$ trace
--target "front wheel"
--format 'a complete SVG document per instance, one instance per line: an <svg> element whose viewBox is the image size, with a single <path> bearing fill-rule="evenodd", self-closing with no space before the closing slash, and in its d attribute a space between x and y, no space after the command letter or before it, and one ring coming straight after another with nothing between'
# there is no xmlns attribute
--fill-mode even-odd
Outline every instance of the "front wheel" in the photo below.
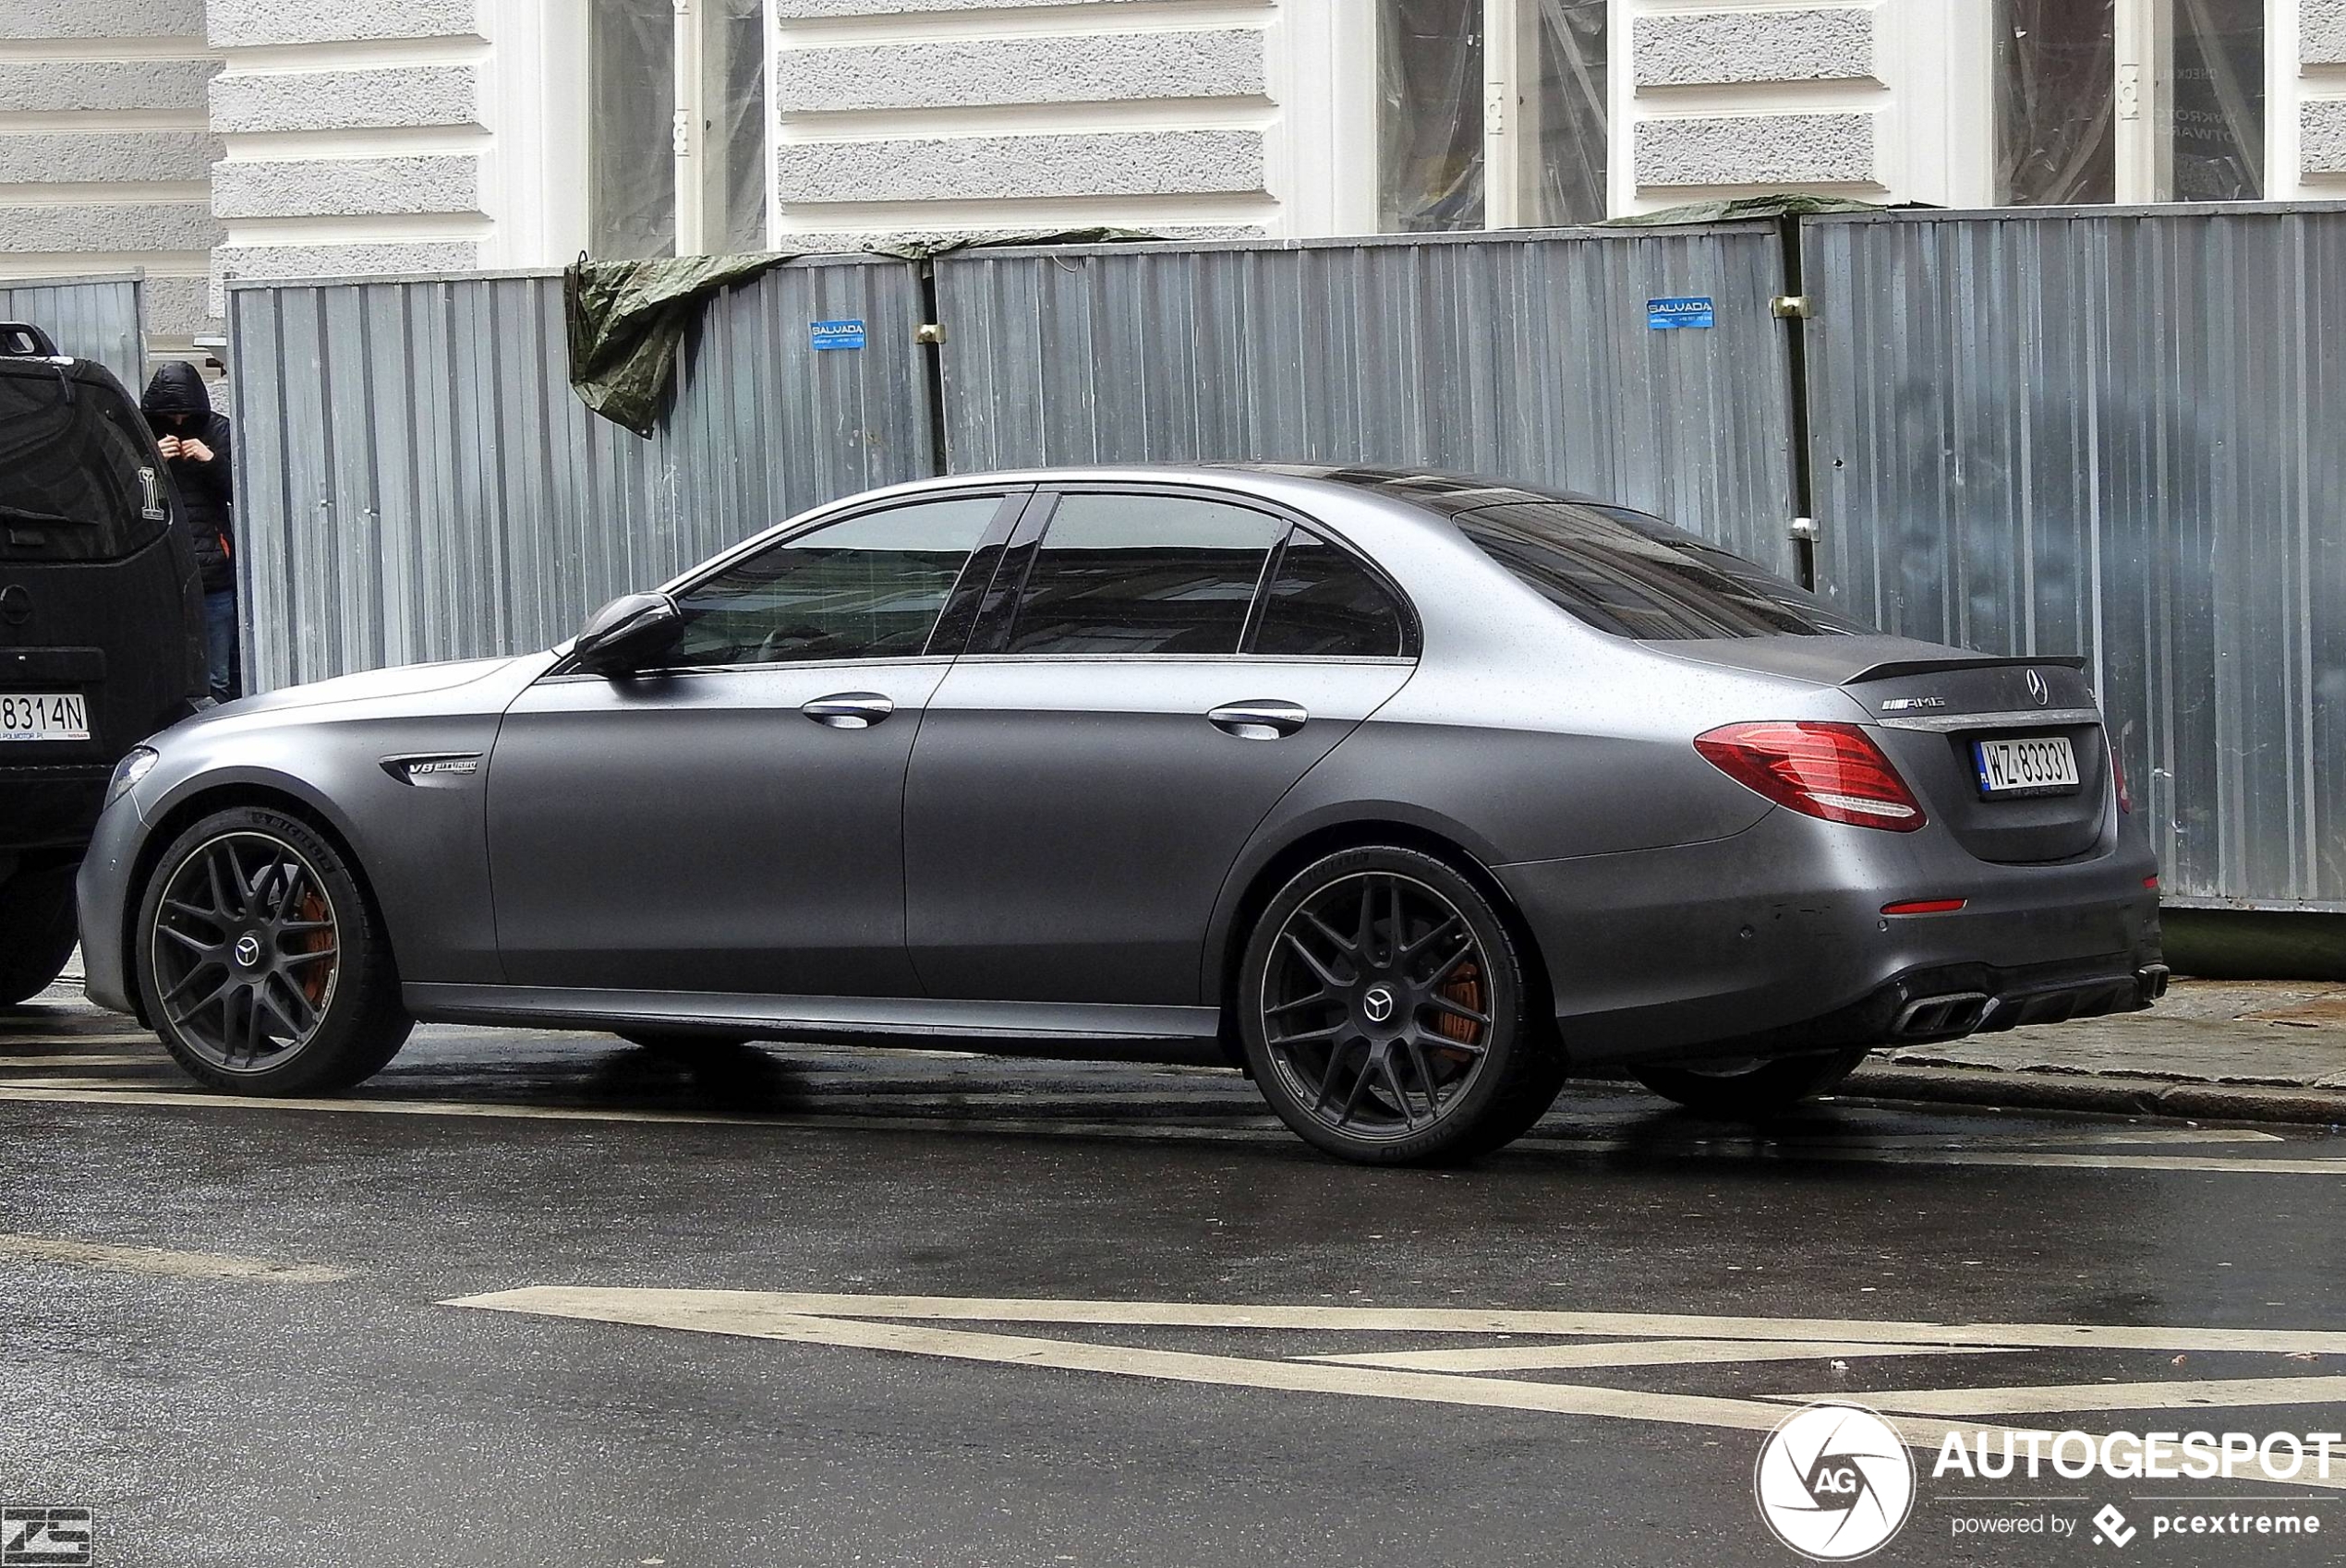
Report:
<svg viewBox="0 0 2346 1568"><path fill-rule="evenodd" d="M1372 847L1335 852L1303 870L1274 896L1249 937L1239 985L1239 1019L1252 1076L1272 1107L1295 1132L1324 1152L1359 1163L1394 1164L1471 1158L1499 1147L1527 1130L1552 1104L1562 1084L1565 1067L1551 1020L1539 1017L1522 959L1499 911L1472 881L1445 862L1411 849Z"/></svg>
<svg viewBox="0 0 2346 1568"><path fill-rule="evenodd" d="M345 855L308 824L276 811L240 806L198 822L167 848L144 890L137 929L136 965L148 1018L175 1059L192 1076L212 1088L242 1094L284 1095L332 1092L357 1084L387 1064L411 1031L389 941Z"/></svg>
<svg viewBox="0 0 2346 1568"><path fill-rule="evenodd" d="M76 946L77 933L73 866L24 874L0 885L0 1007L12 1007L39 994L55 981L67 963Z"/></svg>
<svg viewBox="0 0 2346 1568"><path fill-rule="evenodd" d="M1631 1070L1647 1089L1699 1114L1727 1120L1764 1119L1808 1099L1830 1092L1862 1063L1868 1052L1861 1048L1831 1053L1754 1061L1645 1067Z"/></svg>

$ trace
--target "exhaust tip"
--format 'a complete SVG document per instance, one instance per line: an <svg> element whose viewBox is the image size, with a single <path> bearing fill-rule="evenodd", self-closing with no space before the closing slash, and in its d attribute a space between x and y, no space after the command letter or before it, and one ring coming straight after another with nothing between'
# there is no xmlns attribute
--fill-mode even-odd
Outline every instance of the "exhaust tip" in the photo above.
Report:
<svg viewBox="0 0 2346 1568"><path fill-rule="evenodd" d="M1902 1040L1947 1039L1970 1034L1981 1028L1994 1002L1987 994L1973 992L1942 995L1917 999L1907 1004L1900 1012L1893 1027L1893 1037Z"/></svg>

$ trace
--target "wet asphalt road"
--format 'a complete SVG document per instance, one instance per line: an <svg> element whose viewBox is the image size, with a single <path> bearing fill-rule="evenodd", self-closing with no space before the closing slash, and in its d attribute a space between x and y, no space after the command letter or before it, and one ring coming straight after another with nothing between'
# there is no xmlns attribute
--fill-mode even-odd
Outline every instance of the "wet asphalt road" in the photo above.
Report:
<svg viewBox="0 0 2346 1568"><path fill-rule="evenodd" d="M1689 1118L1608 1085L1573 1089L1533 1139L1470 1171L1374 1172L1331 1164L1278 1129L1236 1075L777 1045L683 1067L606 1038L429 1028L386 1074L338 1108L227 1102L194 1093L128 1021L59 1002L0 1018L0 1502L90 1507L101 1563L412 1565L1789 1563L1751 1495L1764 1425L1814 1394L1925 1410L1966 1399L1998 1412L1965 1422L2090 1430L2338 1430L2346 1415L2346 1140L2319 1134L1832 1102L1757 1135ZM1933 1479L1927 1451L1912 1515L1875 1562L2334 1562L2346 1535L2346 1462L2332 1484ZM2153 1516L2190 1510L2318 1517L2321 1538L2153 1538ZM1955 1538L1956 1520L2001 1516L2078 1533ZM2111 1502L2140 1530L2123 1550L2092 1543L2089 1515ZM1588 1320L1489 1319L1493 1310L1620 1314ZM1309 1358L1399 1355L1397 1369Z"/></svg>

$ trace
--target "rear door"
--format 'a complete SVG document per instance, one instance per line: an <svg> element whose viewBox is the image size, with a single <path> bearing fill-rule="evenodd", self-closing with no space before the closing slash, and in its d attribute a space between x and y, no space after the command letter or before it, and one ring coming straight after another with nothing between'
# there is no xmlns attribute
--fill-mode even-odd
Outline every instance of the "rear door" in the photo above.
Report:
<svg viewBox="0 0 2346 1568"><path fill-rule="evenodd" d="M1095 487L1044 493L1012 541L971 645L937 692L914 748L905 802L908 938L925 991L938 998L1199 1006L1203 935L1227 872L1255 827L1296 781L1406 681L1414 668L1414 635L1405 605L1368 563L1286 517L1226 495L1165 487Z"/></svg>
<svg viewBox="0 0 2346 1568"><path fill-rule="evenodd" d="M685 624L662 668L622 679L557 671L526 691L504 717L489 769L489 836L500 953L509 984L890 998L916 994L904 946L901 824L905 769L922 718L968 624L953 613L960 581L990 558L983 541L1024 499L998 491L902 501L805 531L732 561L677 594Z"/></svg>

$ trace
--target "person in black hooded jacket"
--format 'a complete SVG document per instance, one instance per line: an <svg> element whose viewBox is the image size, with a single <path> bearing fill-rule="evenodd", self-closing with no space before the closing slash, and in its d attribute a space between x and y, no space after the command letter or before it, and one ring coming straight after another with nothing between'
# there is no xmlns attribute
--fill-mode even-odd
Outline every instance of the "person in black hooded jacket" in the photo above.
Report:
<svg viewBox="0 0 2346 1568"><path fill-rule="evenodd" d="M142 410L166 460L191 530L206 602L206 630L212 694L224 702L237 694L237 621L232 518L231 427L226 417L214 410L200 372L193 364L174 360L158 368L141 399Z"/></svg>

